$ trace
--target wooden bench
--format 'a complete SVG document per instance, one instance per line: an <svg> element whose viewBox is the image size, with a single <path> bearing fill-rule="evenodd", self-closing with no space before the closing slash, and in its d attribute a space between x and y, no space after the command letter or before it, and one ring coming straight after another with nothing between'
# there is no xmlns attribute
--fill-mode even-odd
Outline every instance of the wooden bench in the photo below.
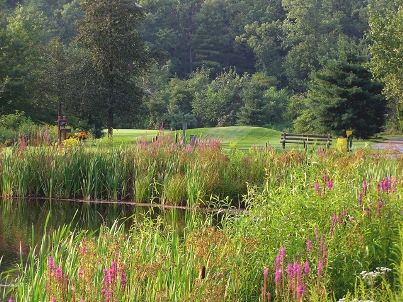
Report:
<svg viewBox="0 0 403 302"><path fill-rule="evenodd" d="M309 144L324 145L328 148L329 148L332 143L332 137L330 134L326 135L318 135L306 134L286 133L285 132L281 134L281 139L280 143L282 144L282 148L285 149L285 147L286 143L301 144L303 144L305 149L306 149Z"/></svg>

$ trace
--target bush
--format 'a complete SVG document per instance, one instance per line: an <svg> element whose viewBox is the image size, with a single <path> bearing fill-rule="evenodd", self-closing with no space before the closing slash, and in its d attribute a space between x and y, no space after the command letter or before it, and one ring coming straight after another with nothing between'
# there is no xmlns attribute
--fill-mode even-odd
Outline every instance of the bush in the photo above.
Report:
<svg viewBox="0 0 403 302"><path fill-rule="evenodd" d="M23 111L19 112L21 111L16 110L14 114L11 114L0 116L0 127L2 127L16 131L18 131L21 126L24 125L28 126L33 125L33 123L30 118L25 116Z"/></svg>

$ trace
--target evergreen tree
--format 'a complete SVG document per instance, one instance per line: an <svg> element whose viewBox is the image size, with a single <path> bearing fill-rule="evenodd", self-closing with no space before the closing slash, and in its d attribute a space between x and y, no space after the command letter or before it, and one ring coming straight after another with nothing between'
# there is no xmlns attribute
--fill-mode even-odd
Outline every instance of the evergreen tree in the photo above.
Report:
<svg viewBox="0 0 403 302"><path fill-rule="evenodd" d="M296 119L295 123L295 127L298 132L323 134L332 133L340 136L345 134L346 130L353 129L356 137L367 138L379 132L384 124L384 119L386 104L385 98L381 94L383 85L379 82L372 81L372 75L363 65L363 57L358 55L355 50L350 49L341 43L339 58L325 62L322 69L314 74L309 84L309 89L306 95L305 102L306 107L301 116Z"/></svg>

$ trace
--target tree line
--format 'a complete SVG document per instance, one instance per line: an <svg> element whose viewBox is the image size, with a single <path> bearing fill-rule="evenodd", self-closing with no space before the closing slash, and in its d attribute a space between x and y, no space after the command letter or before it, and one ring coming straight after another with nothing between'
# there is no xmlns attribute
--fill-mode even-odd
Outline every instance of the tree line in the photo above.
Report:
<svg viewBox="0 0 403 302"><path fill-rule="evenodd" d="M36 122L54 123L57 115L67 115L74 126L100 135L100 130L126 127L149 128L168 127L179 130L185 121L189 127L208 127L238 125L260 126L289 131L342 134L346 129L354 129L357 136L368 137L386 128L401 130L401 94L395 88L400 79L401 12L402 1L326 0L142 0L136 2L125 0L2 0L0 4L1 15L0 47L0 115L13 114L17 109Z"/></svg>

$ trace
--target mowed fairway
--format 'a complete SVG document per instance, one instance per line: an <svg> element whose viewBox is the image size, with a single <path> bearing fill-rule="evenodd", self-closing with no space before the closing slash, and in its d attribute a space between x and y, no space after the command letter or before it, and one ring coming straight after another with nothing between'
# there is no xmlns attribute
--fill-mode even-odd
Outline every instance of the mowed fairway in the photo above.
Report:
<svg viewBox="0 0 403 302"><path fill-rule="evenodd" d="M207 140L211 139L220 141L225 149L232 147L239 149L248 149L252 147L265 147L266 145L278 148L280 147L280 131L260 127L238 126L233 126L229 127L201 128L186 130L186 143L189 143L190 139L190 135L196 135L198 140ZM126 129L114 129L113 137L114 144L131 143L144 139L150 141L155 137L159 135L160 131L156 130ZM163 134L167 136L168 135L175 139L177 135L180 140L183 134L183 130L172 131L164 130Z"/></svg>
<svg viewBox="0 0 403 302"><path fill-rule="evenodd" d="M207 140L211 139L220 141L224 149L235 148L245 150L255 147L271 147L281 151L280 137L282 132L276 130L259 127L243 126L230 126L228 127L200 128L186 130L185 132L187 145L190 141L190 136L195 135L198 140ZM134 129L114 129L113 136L113 145L130 144L143 140L150 141L162 133L166 136L170 136L174 139L182 140L183 130L178 130L174 131L166 130L162 132L158 130ZM382 142L389 138L394 138L394 136L388 135L382 135L371 139L361 140L353 139L353 149L368 147L375 143ZM301 149L302 145L289 144L286 148L287 150L296 149ZM107 136L96 143L101 144L108 142ZM337 142L337 137L333 137L332 147L336 148Z"/></svg>

